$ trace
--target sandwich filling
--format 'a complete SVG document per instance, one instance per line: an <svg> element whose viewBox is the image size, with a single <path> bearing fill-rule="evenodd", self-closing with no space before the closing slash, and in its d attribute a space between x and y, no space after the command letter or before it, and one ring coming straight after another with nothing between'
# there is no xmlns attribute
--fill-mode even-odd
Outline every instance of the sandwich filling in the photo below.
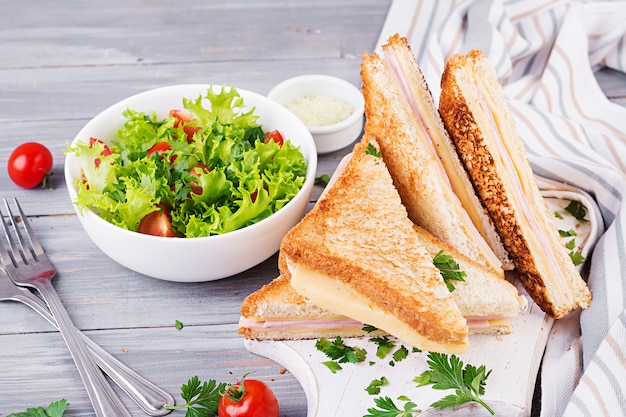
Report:
<svg viewBox="0 0 626 417"><path fill-rule="evenodd" d="M468 189L456 173L452 157L448 151L449 147L446 143L446 139L440 136L438 129L428 129L423 115L429 115L422 100L418 100L412 92L419 90L416 86L412 85L415 81L405 75L408 71L397 57L393 48L385 49L384 62L392 73L395 81L419 126L426 144L437 163L439 175L450 187L450 200L455 203L467 230L479 244L486 260L492 269L502 274L502 264L492 249L486 242L487 233L483 226L478 208L471 201Z"/></svg>
<svg viewBox="0 0 626 417"><path fill-rule="evenodd" d="M526 236L529 245L532 249L534 256L543 259L542 263L551 271L547 276L555 288L559 288L567 303L574 304L573 295L566 279L560 267L549 242L546 237L552 231L542 230L542 225L537 218L525 195L524 188L528 189L529 184L525 184L523 176L519 174L520 170L516 166L515 161L511 160L510 153L507 147L507 142L503 139L504 123L499 116L495 106L482 79L474 74L473 79L479 102L492 134L485 137L491 138L498 151L497 155L493 154L493 158L499 158L499 162L506 170L507 178L502 178L514 192L511 197L516 200L516 206L520 208L523 214L520 220L524 223L524 228L530 231Z"/></svg>
<svg viewBox="0 0 626 417"><path fill-rule="evenodd" d="M345 282L338 280L319 272L311 270L302 265L294 263L288 260L287 264L291 275L291 285L303 296L315 302L317 306L332 312L338 312L362 323L368 323L393 335L399 339L425 350L452 353L463 353L469 349L469 343L467 339L454 341L436 341L428 339L399 318L379 308L359 294L354 292Z"/></svg>
<svg viewBox="0 0 626 417"><path fill-rule="evenodd" d="M313 318L307 319L276 319L258 320L241 317L239 323L239 328L247 328L255 330L268 330L270 329L279 330L291 333L297 333L301 330L322 330L327 331L337 329L361 329L365 326L362 322L348 318L331 320L329 319L317 319ZM490 317L465 317L469 328L470 332L494 328L506 327L510 327L510 318L502 316L492 316Z"/></svg>

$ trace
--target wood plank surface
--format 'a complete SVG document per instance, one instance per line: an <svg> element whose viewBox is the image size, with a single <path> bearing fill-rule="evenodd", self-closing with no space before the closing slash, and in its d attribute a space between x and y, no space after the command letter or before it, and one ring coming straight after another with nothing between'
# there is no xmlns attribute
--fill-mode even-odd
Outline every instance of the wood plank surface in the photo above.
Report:
<svg viewBox="0 0 626 417"><path fill-rule="evenodd" d="M362 54L373 50L392 0L233 0L225 1L205 0L167 1L109 0L105 2L24 0L19 2L0 1L0 197L18 197L59 274L53 283L75 324L109 352L170 393L180 402L180 386L192 376L229 382L247 373L270 384L281 404L281 416L302 417L308 415L305 395L296 378L275 362L248 352L236 331L240 304L245 297L277 275L276 255L250 270L225 280L190 284L166 282L135 274L109 259L88 239L74 213L63 178L64 148L91 117L115 102L144 90L172 84L207 83L231 85L265 94L280 81L296 75L315 73L334 75L360 86L359 69ZM1 302L0 307L0 417L64 398L71 404L67 417L93 416L87 396L60 335L32 310L15 302ZM32 140L44 143L54 152L53 189L22 190L10 181L6 169L9 154L19 143ZM603 73L607 94L616 101L626 103L623 74ZM320 157L317 175L330 174L351 147ZM121 396L134 417L144 415L126 396ZM315 187L311 203L320 195L321 187ZM176 319L185 325L180 331L175 328Z"/></svg>

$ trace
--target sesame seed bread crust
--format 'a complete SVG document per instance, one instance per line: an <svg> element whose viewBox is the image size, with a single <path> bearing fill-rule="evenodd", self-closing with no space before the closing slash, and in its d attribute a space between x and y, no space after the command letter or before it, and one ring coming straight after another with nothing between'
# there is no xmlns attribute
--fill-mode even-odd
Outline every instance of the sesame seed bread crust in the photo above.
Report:
<svg viewBox="0 0 626 417"><path fill-rule="evenodd" d="M355 146L353 158L331 188L302 221L292 228L283 239L280 250L288 263L300 265L340 281L372 307L379 309L398 319L429 341L439 344L444 351L446 345L455 346L455 350L469 347L467 325L432 261L412 229L413 224L409 219L382 158L366 152L368 145L378 147L377 143L366 133L362 141ZM369 323L385 331L385 323ZM342 314L340 302L335 313ZM341 294L337 294L337 300L341 300Z"/></svg>
<svg viewBox="0 0 626 417"><path fill-rule="evenodd" d="M587 308L591 300L591 293L575 268L560 240L557 229L537 186L527 155L493 68L482 52L475 50L464 56L456 54L447 61L441 83L442 91L439 103L439 110L446 127L455 143L460 156L472 181L491 217L514 264L521 281L528 293L544 312L555 318L561 318L570 311L579 307ZM482 99L477 92L478 88L474 77L480 77L498 110L498 115L504 128L503 138L525 186L524 193L537 217L546 238L573 296L572 300L567 299L560 288L549 278L550 268L544 261L541 253L534 252L529 241L531 231L527 230L522 220L524 210L515 202L511 185L508 181L505 166L488 139L490 123L479 109Z"/></svg>

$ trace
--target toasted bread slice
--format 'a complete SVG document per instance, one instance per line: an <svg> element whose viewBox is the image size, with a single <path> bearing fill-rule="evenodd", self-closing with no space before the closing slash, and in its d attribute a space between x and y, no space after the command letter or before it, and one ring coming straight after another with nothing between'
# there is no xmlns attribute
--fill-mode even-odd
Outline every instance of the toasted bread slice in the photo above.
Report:
<svg viewBox="0 0 626 417"><path fill-rule="evenodd" d="M384 57L374 54L370 56L364 54L361 68L362 88L365 101L366 129L379 140L382 153L399 193L411 219L437 237L471 258L504 276L503 269L511 269L512 265L499 236L479 200L471 184L438 114L430 91L406 39L395 35L383 47Z"/></svg>
<svg viewBox="0 0 626 417"><path fill-rule="evenodd" d="M320 307L381 329L416 347L430 351L461 353L469 348L467 324L440 275L418 237L409 218L382 158L376 141L366 133L361 142L355 146L353 157L334 184L310 212L285 235L280 248L291 276L290 282L297 292Z"/></svg>
<svg viewBox="0 0 626 417"><path fill-rule="evenodd" d="M542 310L555 318L561 318L570 311L579 307L586 308L591 303L591 293L570 259L561 241L557 229L538 188L524 147L493 67L482 51L475 50L465 55L455 55L447 61L441 83L442 89L439 106L440 113L476 190L493 221L512 259L525 289Z"/></svg>

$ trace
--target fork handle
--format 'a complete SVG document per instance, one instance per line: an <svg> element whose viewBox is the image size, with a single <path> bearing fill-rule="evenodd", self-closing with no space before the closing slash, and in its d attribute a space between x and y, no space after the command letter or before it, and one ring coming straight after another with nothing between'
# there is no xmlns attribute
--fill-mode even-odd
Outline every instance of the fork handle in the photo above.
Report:
<svg viewBox="0 0 626 417"><path fill-rule="evenodd" d="M129 412L114 391L88 354L85 346L79 338L78 333L67 312L62 306L60 298L51 283L50 279L41 279L34 284L48 305L53 316L74 360L97 417L131 417Z"/></svg>
<svg viewBox="0 0 626 417"><path fill-rule="evenodd" d="M156 417L171 413L164 407L168 405L175 405L175 400L171 395L137 373L116 358L90 339L77 328L77 333L81 336L97 365L148 415ZM42 300L32 293L28 292L14 296L14 299L27 305L37 312L58 329L56 321L49 311L48 307Z"/></svg>

